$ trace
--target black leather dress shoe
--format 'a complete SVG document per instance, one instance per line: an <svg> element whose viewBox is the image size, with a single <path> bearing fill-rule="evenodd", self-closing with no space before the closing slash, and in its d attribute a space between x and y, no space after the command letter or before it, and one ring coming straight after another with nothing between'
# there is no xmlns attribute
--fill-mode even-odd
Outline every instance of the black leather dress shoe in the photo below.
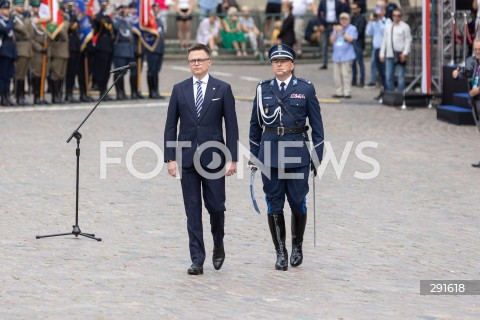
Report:
<svg viewBox="0 0 480 320"><path fill-rule="evenodd" d="M220 248L214 247L212 259L213 265L216 270L219 270L222 266L225 259L225 254L224 247L218 247Z"/></svg>
<svg viewBox="0 0 480 320"><path fill-rule="evenodd" d="M187 271L188 274L191 275L198 275L203 274L203 266L202 266L199 264L193 263L189 269Z"/></svg>

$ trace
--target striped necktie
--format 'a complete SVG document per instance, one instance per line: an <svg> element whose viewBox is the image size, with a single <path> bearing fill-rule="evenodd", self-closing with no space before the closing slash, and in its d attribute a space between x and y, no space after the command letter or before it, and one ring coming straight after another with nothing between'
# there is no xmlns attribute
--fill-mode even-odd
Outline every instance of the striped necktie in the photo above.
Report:
<svg viewBox="0 0 480 320"><path fill-rule="evenodd" d="M195 104L197 115L198 118L200 118L201 111L202 107L203 100L202 85L202 81L198 80L196 81L197 87L197 91L196 95Z"/></svg>

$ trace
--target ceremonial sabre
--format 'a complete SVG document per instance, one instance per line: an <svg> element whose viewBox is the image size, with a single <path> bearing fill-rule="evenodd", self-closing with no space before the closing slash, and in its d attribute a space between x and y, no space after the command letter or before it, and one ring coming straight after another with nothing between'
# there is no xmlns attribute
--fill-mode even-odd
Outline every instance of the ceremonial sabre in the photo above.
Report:
<svg viewBox="0 0 480 320"><path fill-rule="evenodd" d="M313 188L313 206L314 230L314 246L316 246L316 200L316 196L315 179L317 175L317 170L312 160L311 161L312 178Z"/></svg>
<svg viewBox="0 0 480 320"><path fill-rule="evenodd" d="M250 190L251 198L255 211L259 214L260 214L260 210L259 209L255 198L254 189L254 184L255 174L258 168L256 166L252 165L250 167L251 171L250 178Z"/></svg>

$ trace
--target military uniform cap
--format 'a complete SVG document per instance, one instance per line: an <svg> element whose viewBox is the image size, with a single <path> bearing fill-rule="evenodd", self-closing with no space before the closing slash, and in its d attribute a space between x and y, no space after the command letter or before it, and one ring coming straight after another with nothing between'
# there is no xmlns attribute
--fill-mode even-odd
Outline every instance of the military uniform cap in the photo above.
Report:
<svg viewBox="0 0 480 320"><path fill-rule="evenodd" d="M65 4L70 3L75 3L75 0L64 0L64 3L67 3Z"/></svg>
<svg viewBox="0 0 480 320"><path fill-rule="evenodd" d="M123 9L126 7L122 4L121 4L117 6L116 9L117 10Z"/></svg>
<svg viewBox="0 0 480 320"><path fill-rule="evenodd" d="M15 5L23 5L25 4L25 0L14 0L13 3Z"/></svg>
<svg viewBox="0 0 480 320"><path fill-rule="evenodd" d="M295 51L289 46L285 44L277 44L273 46L272 46L269 51L269 58L271 61L277 59L291 59L293 62L295 59Z"/></svg>
<svg viewBox="0 0 480 320"><path fill-rule="evenodd" d="M108 4L108 0L99 0L99 4Z"/></svg>
<svg viewBox="0 0 480 320"><path fill-rule="evenodd" d="M32 0L31 2L30 0L30 6L35 7L39 7L40 5L40 1L36 0Z"/></svg>
<svg viewBox="0 0 480 320"><path fill-rule="evenodd" d="M0 0L0 9L9 9L10 7L10 2L7 0Z"/></svg>
<svg viewBox="0 0 480 320"><path fill-rule="evenodd" d="M131 2L128 4L128 8L136 8L136 3L135 2Z"/></svg>

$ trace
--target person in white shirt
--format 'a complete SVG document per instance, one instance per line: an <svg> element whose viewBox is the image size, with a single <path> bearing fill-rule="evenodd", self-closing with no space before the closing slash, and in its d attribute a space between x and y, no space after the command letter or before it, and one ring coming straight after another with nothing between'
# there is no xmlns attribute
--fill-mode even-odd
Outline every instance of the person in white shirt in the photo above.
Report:
<svg viewBox="0 0 480 320"><path fill-rule="evenodd" d="M197 30L197 42L206 45L208 45L211 51L212 56L218 56L218 50L217 43L221 26L218 18L215 12L211 12L208 18L204 18L200 23Z"/></svg>
<svg viewBox="0 0 480 320"><path fill-rule="evenodd" d="M397 70L397 77L398 91L402 93L405 89L405 67L411 47L412 38L409 25L402 21L401 22L402 12L400 9L395 9L392 14L393 19L393 23L385 27L385 31L379 55L380 62L385 62L386 91L395 91L394 82L394 78L395 70Z"/></svg>
<svg viewBox="0 0 480 320"><path fill-rule="evenodd" d="M239 18L239 22L251 48L253 49L254 53L254 57L257 57L259 55L257 38L261 34L255 23L253 18L250 14L250 10L248 6L242 6L241 10L242 14Z"/></svg>
<svg viewBox="0 0 480 320"><path fill-rule="evenodd" d="M293 8L292 13L294 17L294 27L296 42L294 48L295 49L297 58L300 58L302 54L302 39L304 39L305 27L305 17L308 9L312 12L313 16L317 16L317 9L314 3L314 0L291 0Z"/></svg>

